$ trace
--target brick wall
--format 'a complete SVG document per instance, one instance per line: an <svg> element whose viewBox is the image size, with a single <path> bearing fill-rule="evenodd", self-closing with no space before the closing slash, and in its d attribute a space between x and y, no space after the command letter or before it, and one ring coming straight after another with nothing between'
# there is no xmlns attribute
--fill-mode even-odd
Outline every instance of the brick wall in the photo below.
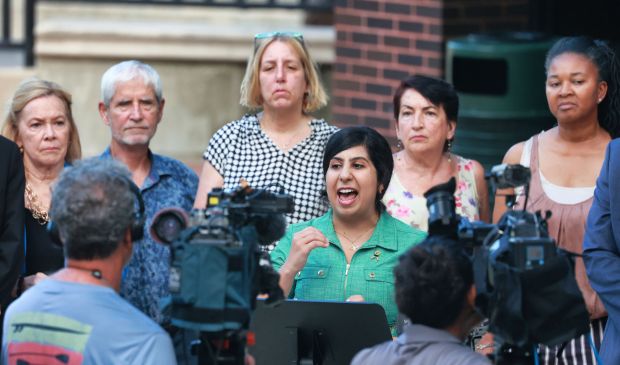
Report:
<svg viewBox="0 0 620 365"><path fill-rule="evenodd" d="M333 83L332 106L333 123L341 126L352 125L367 125L378 130L394 143L394 129L392 109L392 95L401 80L411 74L421 74L438 77L443 77L445 39L477 31L485 31L502 29L522 30L527 26L528 0L336 0L334 23L337 35L336 48L336 60L332 76Z"/></svg>
<svg viewBox="0 0 620 365"><path fill-rule="evenodd" d="M530 11L529 0L444 0L444 16L443 33L447 39L475 32L519 31L527 29L529 21Z"/></svg>

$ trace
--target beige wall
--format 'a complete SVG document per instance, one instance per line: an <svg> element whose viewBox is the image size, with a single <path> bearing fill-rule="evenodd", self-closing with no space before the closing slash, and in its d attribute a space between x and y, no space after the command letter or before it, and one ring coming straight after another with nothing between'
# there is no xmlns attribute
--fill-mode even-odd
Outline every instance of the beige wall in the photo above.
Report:
<svg viewBox="0 0 620 365"><path fill-rule="evenodd" d="M149 61L158 71L162 79L164 95L166 101L163 119L153 142L153 150L191 162L199 161L200 155L212 133L225 123L238 117L244 112L238 103L239 91L244 65L240 63L222 64ZM84 154L88 156L100 153L107 146L110 137L109 130L103 123L98 113L97 105L100 99L99 80L104 71L119 60L77 60L43 59L38 66L40 77L54 80L70 90L74 98L73 109L83 143Z"/></svg>
<svg viewBox="0 0 620 365"><path fill-rule="evenodd" d="M35 75L35 69L29 69L13 67L0 67L0 101L2 108L2 123L4 123L6 108L7 110L7 105L14 91L22 80L31 77Z"/></svg>
<svg viewBox="0 0 620 365"><path fill-rule="evenodd" d="M33 75L58 82L74 95L73 111L78 124L85 157L99 154L109 144L109 131L99 117L97 107L100 96L100 77L107 68L121 60L138 59L154 66L161 75L166 103L163 119L153 142L153 151L181 159L194 167L199 166L202 153L211 135L224 124L241 116L244 112L239 103L239 89L245 68L245 63L252 50L253 34L264 31L291 30L302 31L311 53L321 65L324 80L329 90L331 65L334 59L334 29L327 26L305 26L305 12L297 10L254 10L230 9L195 6L188 7L61 3L38 2L35 50L36 66L29 70L16 70L0 72L0 97L5 101L23 77ZM317 114L322 117L329 116L329 107Z"/></svg>

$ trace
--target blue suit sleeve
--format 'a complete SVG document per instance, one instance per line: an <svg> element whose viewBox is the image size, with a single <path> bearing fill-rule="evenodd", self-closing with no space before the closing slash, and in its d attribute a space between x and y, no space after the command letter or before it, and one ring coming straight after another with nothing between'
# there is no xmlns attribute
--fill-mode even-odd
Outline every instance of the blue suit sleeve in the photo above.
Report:
<svg viewBox="0 0 620 365"><path fill-rule="evenodd" d="M615 159L620 151L620 144L612 142L607 148L605 160L597 182L592 206L588 216L583 246L584 261L590 283L603 302L609 314L609 319L614 322L615 328L620 328L620 284L620 254L614 232L614 219L618 219L612 212L614 197L610 194L614 194L616 189L611 190L609 185L612 177Z"/></svg>

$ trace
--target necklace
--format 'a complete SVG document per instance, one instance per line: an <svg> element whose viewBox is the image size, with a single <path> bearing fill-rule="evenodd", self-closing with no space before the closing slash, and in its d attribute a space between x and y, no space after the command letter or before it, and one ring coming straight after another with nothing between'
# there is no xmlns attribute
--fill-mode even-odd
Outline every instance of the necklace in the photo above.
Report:
<svg viewBox="0 0 620 365"><path fill-rule="evenodd" d="M264 133L271 139L276 146L284 151L288 151L291 148L295 146L298 142L299 137L305 134L309 130L305 127L308 126L311 130L311 125L309 121L308 123L303 123L303 127L288 138L287 138L285 142L282 142L277 139L275 134L270 131L269 132L265 129L263 129Z"/></svg>
<svg viewBox="0 0 620 365"><path fill-rule="evenodd" d="M365 235L376 227L376 224L375 224L354 239L352 239L347 235L343 232L339 231L336 231L336 233L341 235L348 240L350 245L351 245L350 249L355 252L356 251L363 246L364 242L360 244L356 244L359 240L363 238Z"/></svg>
<svg viewBox="0 0 620 365"><path fill-rule="evenodd" d="M33 217L39 224L44 225L48 224L49 218L48 211L42 207L37 196L29 182L26 182L25 187L25 203L27 209L31 211Z"/></svg>

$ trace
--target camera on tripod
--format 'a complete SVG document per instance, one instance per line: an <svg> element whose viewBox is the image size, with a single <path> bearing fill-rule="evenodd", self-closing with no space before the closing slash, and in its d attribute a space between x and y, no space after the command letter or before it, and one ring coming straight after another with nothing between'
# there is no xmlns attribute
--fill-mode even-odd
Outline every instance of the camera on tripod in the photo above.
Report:
<svg viewBox="0 0 620 365"><path fill-rule="evenodd" d="M529 192L530 170L520 165L503 165L494 166L488 177L495 189L521 188L524 195L522 210L514 210L517 194L506 196L508 210L496 224L468 220L456 214L454 196L456 183L453 177L448 183L435 186L425 193L429 214L429 235L442 235L460 242L472 258L474 278L477 293L476 304L478 309L489 321L489 331L494 334L496 342L500 344L496 357L497 364L533 364L537 343L551 346L558 345L589 331L589 316L574 276L574 264L571 254L557 248L553 239L548 236L546 220L552 215L549 211L532 213L525 210Z"/></svg>
<svg viewBox="0 0 620 365"><path fill-rule="evenodd" d="M253 189L243 180L241 186L233 192L215 188L209 195L206 209L193 210L189 216L184 210L172 208L161 211L155 217L151 226L151 233L158 241L171 245L171 258L169 284L170 296L162 304L163 312L170 314L172 325L201 332L201 341L198 353L200 363L243 364L246 339L245 332L248 328L258 294L267 294L266 304L273 304L285 299L279 284L279 275L273 268L268 254L260 249L260 245L267 245L281 238L284 234L286 223L283 214L293 212L295 201L280 188L276 191L265 189Z"/></svg>

